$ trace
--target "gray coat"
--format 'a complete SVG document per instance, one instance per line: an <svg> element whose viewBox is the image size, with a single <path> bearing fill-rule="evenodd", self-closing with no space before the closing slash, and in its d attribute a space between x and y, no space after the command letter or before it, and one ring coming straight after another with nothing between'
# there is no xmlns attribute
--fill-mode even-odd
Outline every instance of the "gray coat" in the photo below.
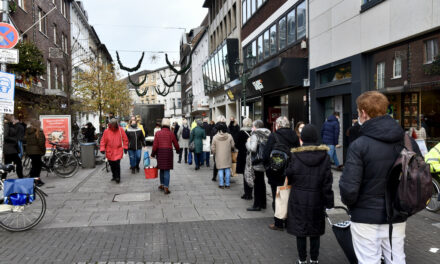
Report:
<svg viewBox="0 0 440 264"><path fill-rule="evenodd" d="M246 143L246 147L249 152L253 153L257 152L258 146L261 143L267 141L268 138L271 132L268 129L264 128L260 128L254 131L253 131L250 137L248 142ZM254 170L259 171L265 171L264 164L255 164L257 165L253 165Z"/></svg>
<svg viewBox="0 0 440 264"><path fill-rule="evenodd" d="M181 149L186 148L188 148L189 143L189 139L184 139L182 136L183 129L184 127L188 127L189 129L188 125L183 125L181 126L180 126L178 131L177 134L178 143Z"/></svg>

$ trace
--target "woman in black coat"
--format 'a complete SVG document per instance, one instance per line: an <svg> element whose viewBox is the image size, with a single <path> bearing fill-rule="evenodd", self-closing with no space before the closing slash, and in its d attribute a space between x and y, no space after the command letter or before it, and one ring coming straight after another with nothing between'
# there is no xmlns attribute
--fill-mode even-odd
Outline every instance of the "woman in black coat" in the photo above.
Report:
<svg viewBox="0 0 440 264"><path fill-rule="evenodd" d="M324 145L317 146L318 138L318 133L314 125L308 124L303 129L301 133L302 147L292 149L292 155L286 173L289 183L292 187L288 203L287 232L297 237L297 247L299 258L298 263L307 263L307 255L306 238L310 236L310 263L318 263L320 236L324 234L325 230L325 209L334 207L334 195L332 189L332 184L333 180L329 155L327 153L328 147Z"/></svg>
<svg viewBox="0 0 440 264"><path fill-rule="evenodd" d="M237 135L237 139L236 146L238 149L237 163L236 172L238 174L243 174L243 178L244 177L244 173L246 162L246 157L247 153L246 144L247 141L250 136L252 128L252 120L249 118L245 118L243 121L243 126ZM252 200L252 194L253 188L248 185L245 180L243 180L244 192L244 196L243 194L241 198L247 200Z"/></svg>

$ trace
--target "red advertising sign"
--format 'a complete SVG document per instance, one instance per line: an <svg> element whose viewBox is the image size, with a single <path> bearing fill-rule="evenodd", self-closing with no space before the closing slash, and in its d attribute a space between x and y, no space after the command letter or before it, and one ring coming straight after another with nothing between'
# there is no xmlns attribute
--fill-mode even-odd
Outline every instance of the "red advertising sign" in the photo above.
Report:
<svg viewBox="0 0 440 264"><path fill-rule="evenodd" d="M71 128L70 123L70 116L46 115L48 116L40 116L40 119L42 126L43 131L46 137L46 148L48 149L52 148L49 142L58 143L64 145L69 145L70 143L71 132L70 129Z"/></svg>

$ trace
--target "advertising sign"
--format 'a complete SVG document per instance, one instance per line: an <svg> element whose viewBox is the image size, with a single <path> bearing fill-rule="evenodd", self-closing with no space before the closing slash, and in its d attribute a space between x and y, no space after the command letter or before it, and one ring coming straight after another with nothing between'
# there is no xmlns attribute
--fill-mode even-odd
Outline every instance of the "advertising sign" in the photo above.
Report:
<svg viewBox="0 0 440 264"><path fill-rule="evenodd" d="M3 72L0 72L0 113L11 114L15 113L14 112L14 105L15 85L15 76L16 75Z"/></svg>
<svg viewBox="0 0 440 264"><path fill-rule="evenodd" d="M71 139L71 117L68 115L41 115L40 119L43 131L46 137L46 150L51 148L49 142L58 143L64 145L70 145Z"/></svg>

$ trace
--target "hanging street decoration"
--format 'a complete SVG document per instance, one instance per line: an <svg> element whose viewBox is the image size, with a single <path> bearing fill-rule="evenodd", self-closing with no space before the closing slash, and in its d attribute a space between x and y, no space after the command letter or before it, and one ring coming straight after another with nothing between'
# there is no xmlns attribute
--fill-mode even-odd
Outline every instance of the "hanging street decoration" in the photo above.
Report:
<svg viewBox="0 0 440 264"><path fill-rule="evenodd" d="M191 62L191 57L189 57L189 61L187 65L179 70L175 69L171 63L170 63L168 59L168 55L166 53L165 56L166 62L170 69L175 73L179 75L181 75L185 73L191 66L192 60Z"/></svg>
<svg viewBox="0 0 440 264"><path fill-rule="evenodd" d="M144 80L139 83L136 83L131 80L131 77L129 73L128 74L128 79L131 84L135 87L135 90L138 96L141 97L146 95L148 91L148 87L145 88L143 92L141 92L139 91L139 87L143 85L146 82L147 78L147 73L145 74L144 79Z"/></svg>
<svg viewBox="0 0 440 264"><path fill-rule="evenodd" d="M119 65L121 69L129 72L134 72L138 70L141 66L145 53L143 52L142 51L142 55L139 61L138 62L137 66L132 68L125 67L120 60L120 58L118 53L116 50L117 60Z"/></svg>

